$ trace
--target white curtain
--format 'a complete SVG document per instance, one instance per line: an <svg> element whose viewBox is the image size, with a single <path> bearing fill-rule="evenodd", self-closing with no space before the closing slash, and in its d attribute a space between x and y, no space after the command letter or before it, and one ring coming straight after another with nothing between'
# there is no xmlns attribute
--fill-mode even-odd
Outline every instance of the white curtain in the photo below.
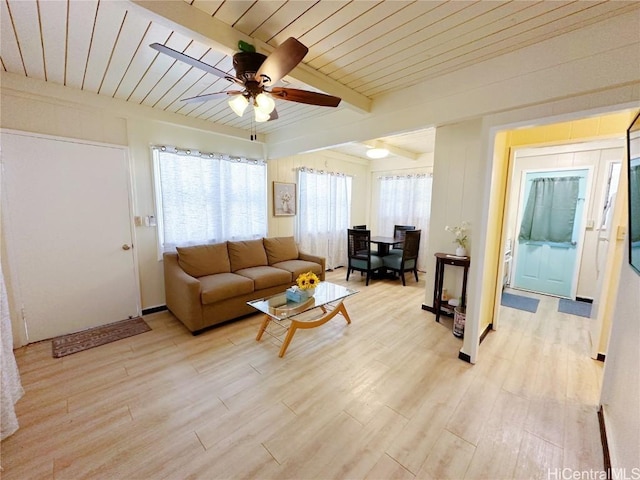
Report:
<svg viewBox="0 0 640 480"><path fill-rule="evenodd" d="M349 228L352 178L342 174L321 172L305 168L300 168L298 174L299 202L299 212L296 219L295 238L301 250L311 254L323 256L326 260L326 266L329 270L347 263L347 229Z"/></svg>
<svg viewBox="0 0 640 480"><path fill-rule="evenodd" d="M380 235L393 235L395 225L412 225L421 230L421 238L418 265L419 270L425 271L428 265L426 256L428 244L432 188L432 176L428 174L415 174L411 175L404 175L386 176L378 178L379 202L376 210L378 214L377 223Z"/></svg>
<svg viewBox="0 0 640 480"><path fill-rule="evenodd" d="M14 433L19 428L14 406L24 393L20 380L19 374L13 351L13 340L11 322L6 289L4 277L0 266L0 375L0 418L1 422L0 429L0 439L2 440Z"/></svg>
<svg viewBox="0 0 640 480"><path fill-rule="evenodd" d="M154 163L156 179L156 195L160 243L163 251L172 250L177 246L219 242L226 240L261 238L267 235L267 192L266 165L263 161L229 157L224 155L177 150L165 146L165 150L154 148Z"/></svg>

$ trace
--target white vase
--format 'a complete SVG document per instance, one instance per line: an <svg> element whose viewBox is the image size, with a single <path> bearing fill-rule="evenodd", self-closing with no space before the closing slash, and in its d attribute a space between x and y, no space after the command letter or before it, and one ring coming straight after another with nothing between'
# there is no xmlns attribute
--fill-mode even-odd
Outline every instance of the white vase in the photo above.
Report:
<svg viewBox="0 0 640 480"><path fill-rule="evenodd" d="M456 249L456 253L455 251L456 256L460 256L463 257L467 255L467 252L465 247L459 246Z"/></svg>

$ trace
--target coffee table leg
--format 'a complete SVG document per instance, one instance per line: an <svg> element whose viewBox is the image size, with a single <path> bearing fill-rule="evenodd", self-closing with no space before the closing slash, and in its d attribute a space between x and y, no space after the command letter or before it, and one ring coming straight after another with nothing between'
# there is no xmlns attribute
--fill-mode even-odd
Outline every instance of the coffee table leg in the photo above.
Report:
<svg viewBox="0 0 640 480"><path fill-rule="evenodd" d="M294 320L288 330L287 334L279 352L279 356L281 359L284 355L297 329L297 327Z"/></svg>
<svg viewBox="0 0 640 480"><path fill-rule="evenodd" d="M271 317L267 315L264 315L263 321L256 337L256 341L259 341L262 337L271 319Z"/></svg>
<svg viewBox="0 0 640 480"><path fill-rule="evenodd" d="M343 303L341 303L338 308L338 310L343 316L348 324L351 324L351 321L346 309Z"/></svg>

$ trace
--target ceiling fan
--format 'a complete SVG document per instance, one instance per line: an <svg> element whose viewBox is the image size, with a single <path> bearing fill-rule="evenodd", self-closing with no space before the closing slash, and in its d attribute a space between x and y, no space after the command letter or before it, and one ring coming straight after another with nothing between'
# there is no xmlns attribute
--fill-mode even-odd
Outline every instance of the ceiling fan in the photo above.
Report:
<svg viewBox="0 0 640 480"><path fill-rule="evenodd" d="M297 66L308 52L308 48L296 39L291 36L280 45L268 56L256 52L253 46L243 41L238 43L239 51L233 57L233 65L237 75L233 76L208 64L158 43L152 43L150 47L175 59L241 86L242 90L228 90L182 99L186 102L201 102L230 96L229 105L237 115L242 116L248 104L254 105L255 121L260 122L278 119L273 98L306 104L329 107L337 107L342 99L338 97L305 90L273 86Z"/></svg>

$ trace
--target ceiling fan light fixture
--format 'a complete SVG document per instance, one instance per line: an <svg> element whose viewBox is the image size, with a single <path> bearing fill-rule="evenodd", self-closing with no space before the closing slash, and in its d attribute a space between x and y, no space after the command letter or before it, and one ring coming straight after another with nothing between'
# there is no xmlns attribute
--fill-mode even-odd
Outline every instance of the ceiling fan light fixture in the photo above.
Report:
<svg viewBox="0 0 640 480"><path fill-rule="evenodd" d="M266 114L270 114L275 108L275 102L271 96L265 93L259 93L255 98L255 102L258 109L262 112Z"/></svg>
<svg viewBox="0 0 640 480"><path fill-rule="evenodd" d="M265 122L269 120L270 118L270 114L263 111L256 105L255 107L254 105L255 121L258 122Z"/></svg>
<svg viewBox="0 0 640 480"><path fill-rule="evenodd" d="M228 102L231 109L240 117L242 117L244 112L247 107L249 103L247 99L244 95L234 95Z"/></svg>
<svg viewBox="0 0 640 480"><path fill-rule="evenodd" d="M368 158L375 159L379 159L384 158L388 156L389 152L387 149L383 148L372 148L366 151L366 155Z"/></svg>

